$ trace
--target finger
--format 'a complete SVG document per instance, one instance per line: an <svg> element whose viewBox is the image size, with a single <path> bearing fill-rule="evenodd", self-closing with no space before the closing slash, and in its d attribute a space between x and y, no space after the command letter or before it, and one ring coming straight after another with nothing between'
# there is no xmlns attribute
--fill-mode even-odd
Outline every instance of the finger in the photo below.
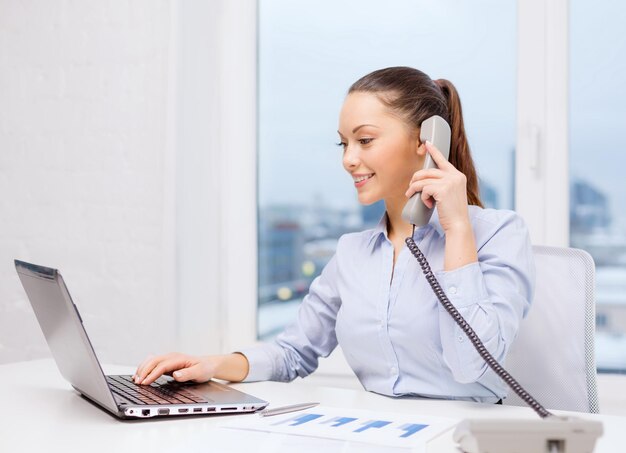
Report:
<svg viewBox="0 0 626 453"><path fill-rule="evenodd" d="M427 179L424 179L411 183L408 190L404 193L407 197L411 197L415 193L423 191L426 186L430 186L441 183L441 179L436 179L431 178Z"/></svg>
<svg viewBox="0 0 626 453"><path fill-rule="evenodd" d="M433 197L425 191L422 191L420 196L423 203L430 209L432 209L434 205L434 201L435 201Z"/></svg>
<svg viewBox="0 0 626 453"><path fill-rule="evenodd" d="M145 378L154 368L159 363L166 359L168 355L163 355L159 356L149 356L142 364L138 370L135 376L135 383L141 383Z"/></svg>
<svg viewBox="0 0 626 453"><path fill-rule="evenodd" d="M411 183L425 178L441 178L445 176L445 173L441 169L437 168L430 168L428 169L424 169L416 171L412 176Z"/></svg>
<svg viewBox="0 0 626 453"><path fill-rule="evenodd" d="M425 143L426 148L438 168L443 169L452 164L445 158L438 148L434 146L428 139Z"/></svg>
<svg viewBox="0 0 626 453"><path fill-rule="evenodd" d="M157 357L152 360L148 362L143 366L141 370L135 377L135 384L141 384L152 371L161 363L163 359L161 357Z"/></svg>
<svg viewBox="0 0 626 453"><path fill-rule="evenodd" d="M152 383L157 379L164 374L165 370L162 364L158 364L148 373L146 377L139 382L139 384L144 385L148 385Z"/></svg>
<svg viewBox="0 0 626 453"><path fill-rule="evenodd" d="M169 358L158 363L151 369L147 375L141 382L142 385L149 385L157 379L164 374L169 372L178 370L185 367L186 365L185 361L182 361L178 358Z"/></svg>
<svg viewBox="0 0 626 453"><path fill-rule="evenodd" d="M180 369L173 372L172 375L176 381L181 382L191 381L198 382L205 382L211 379L210 373L207 373L206 367L201 363L199 362L187 368Z"/></svg>
<svg viewBox="0 0 626 453"><path fill-rule="evenodd" d="M159 357L152 355L148 355L138 367L133 377L136 384L137 383L141 382L147 373L147 368L151 369L155 366L151 363L159 360Z"/></svg>

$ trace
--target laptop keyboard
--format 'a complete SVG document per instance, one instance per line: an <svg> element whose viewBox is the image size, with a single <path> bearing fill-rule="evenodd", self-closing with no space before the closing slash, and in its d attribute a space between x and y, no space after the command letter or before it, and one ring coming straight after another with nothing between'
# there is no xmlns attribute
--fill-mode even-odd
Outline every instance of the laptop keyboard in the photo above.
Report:
<svg viewBox="0 0 626 453"><path fill-rule="evenodd" d="M106 376L110 388L112 392L125 398L138 405L171 404L182 404L207 403L208 400L183 388L179 388L167 383L162 384L155 382L149 385L138 385L134 383L131 376L125 375L118 375L114 376Z"/></svg>

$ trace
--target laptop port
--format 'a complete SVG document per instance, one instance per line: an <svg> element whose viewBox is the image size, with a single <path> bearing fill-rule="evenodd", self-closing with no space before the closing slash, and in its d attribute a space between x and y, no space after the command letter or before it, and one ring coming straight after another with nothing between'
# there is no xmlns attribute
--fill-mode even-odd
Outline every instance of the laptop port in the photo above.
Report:
<svg viewBox="0 0 626 453"><path fill-rule="evenodd" d="M178 408L178 413L186 413L190 410L187 408L180 408L179 410Z"/></svg>
<svg viewBox="0 0 626 453"><path fill-rule="evenodd" d="M158 414L161 415L168 415L170 411L170 409L168 408L162 408L158 409Z"/></svg>
<svg viewBox="0 0 626 453"><path fill-rule="evenodd" d="M143 416L149 416L150 414L150 409L143 409L141 412Z"/></svg>
<svg viewBox="0 0 626 453"><path fill-rule="evenodd" d="M223 407L222 406L221 411L233 411L238 409L235 407Z"/></svg>
<svg viewBox="0 0 626 453"><path fill-rule="evenodd" d="M202 408L201 408L197 407L199 408L194 408L193 411L194 413L198 413L202 412Z"/></svg>
<svg viewBox="0 0 626 453"><path fill-rule="evenodd" d="M214 407L209 407L208 409L207 407L207 412L215 412L216 410L216 408Z"/></svg>

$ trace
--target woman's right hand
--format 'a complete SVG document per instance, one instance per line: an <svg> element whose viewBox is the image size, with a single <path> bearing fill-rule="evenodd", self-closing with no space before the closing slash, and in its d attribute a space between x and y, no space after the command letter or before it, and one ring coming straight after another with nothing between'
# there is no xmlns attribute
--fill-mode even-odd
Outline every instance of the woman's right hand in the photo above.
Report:
<svg viewBox="0 0 626 453"><path fill-rule="evenodd" d="M248 361L244 355L237 353L225 355L201 356L195 356L178 353L171 353L163 355L147 357L137 369L133 377L135 384L149 385L163 374L171 375L178 382L192 381L197 382L206 382L215 377L232 381L239 381L244 379L248 372Z"/></svg>

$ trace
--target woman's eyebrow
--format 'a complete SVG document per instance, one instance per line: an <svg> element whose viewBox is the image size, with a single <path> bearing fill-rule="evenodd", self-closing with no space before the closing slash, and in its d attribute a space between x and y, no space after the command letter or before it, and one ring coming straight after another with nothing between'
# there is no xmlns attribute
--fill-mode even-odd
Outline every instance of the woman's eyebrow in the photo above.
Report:
<svg viewBox="0 0 626 453"><path fill-rule="evenodd" d="M354 128L352 131L353 134L357 132L360 128L367 126L373 127L375 128L379 128L378 126L371 124L363 124ZM341 136L343 137L343 134L338 130L337 129L337 133Z"/></svg>
<svg viewBox="0 0 626 453"><path fill-rule="evenodd" d="M352 130L352 133L356 133L359 129L366 126L370 126L375 128L379 128L378 126L371 124L363 124L356 127Z"/></svg>

